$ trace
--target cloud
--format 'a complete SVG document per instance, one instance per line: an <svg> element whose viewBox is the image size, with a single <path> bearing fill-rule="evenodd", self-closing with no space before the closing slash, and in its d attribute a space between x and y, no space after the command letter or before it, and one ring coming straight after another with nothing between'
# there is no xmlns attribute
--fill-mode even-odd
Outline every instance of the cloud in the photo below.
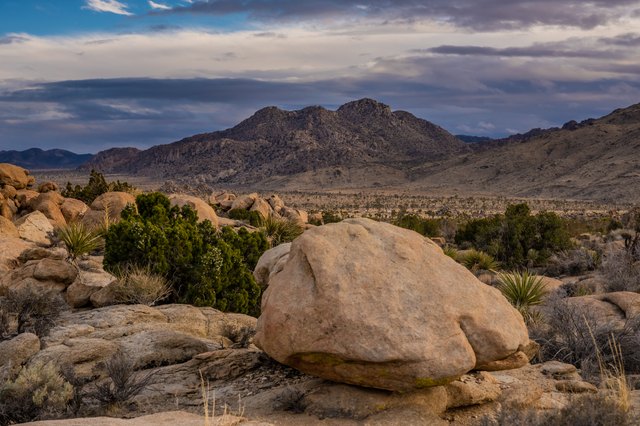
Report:
<svg viewBox="0 0 640 426"><path fill-rule="evenodd" d="M129 6L117 0L86 0L86 4L83 8L94 11L99 12L103 12L116 14L120 15L131 16L134 14L127 10Z"/></svg>
<svg viewBox="0 0 640 426"><path fill-rule="evenodd" d="M148 3L151 8L155 10L169 10L173 9L171 7L164 4L153 2L155 1L149 0L148 1Z"/></svg>
<svg viewBox="0 0 640 426"><path fill-rule="evenodd" d="M30 39L24 35L11 34L4 36L0 37L0 45L5 45L24 42Z"/></svg>
<svg viewBox="0 0 640 426"><path fill-rule="evenodd" d="M266 22L275 22L307 20L315 21L330 20L371 19L381 21L400 19L405 21L430 20L450 23L456 26L478 30L509 29L519 29L536 25L568 26L588 29L631 15L637 6L637 0L568 0L560 2L552 0L460 0L453 2L449 0L373 0L366 2L359 0L208 0L199 0L187 5L174 7L169 13L197 13L218 15L247 14L251 19Z"/></svg>
<svg viewBox="0 0 640 426"><path fill-rule="evenodd" d="M590 49L574 49L563 46L555 45L535 45L524 47L517 47L499 48L479 46L465 46L443 45L428 49L415 51L418 52L426 52L449 55L472 56L520 57L561 58L619 58L625 55L619 52L608 50L607 51Z"/></svg>

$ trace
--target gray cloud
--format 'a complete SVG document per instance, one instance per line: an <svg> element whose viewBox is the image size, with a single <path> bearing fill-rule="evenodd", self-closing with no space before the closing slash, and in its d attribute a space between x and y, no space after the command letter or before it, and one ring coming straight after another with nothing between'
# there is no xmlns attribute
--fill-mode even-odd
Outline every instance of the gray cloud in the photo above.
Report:
<svg viewBox="0 0 640 426"><path fill-rule="evenodd" d="M0 45L5 45L10 44L19 43L29 40L26 37L17 35L7 35L5 36L0 36Z"/></svg>
<svg viewBox="0 0 640 426"><path fill-rule="evenodd" d="M536 80L518 68L495 74L497 58L488 57L470 64L467 57L444 56L439 58L411 57L395 63L395 67L416 70L417 75L410 78L398 76L393 69L359 78L333 79L304 83L274 82L249 79L118 79L69 81L35 84L29 89L6 90L0 94L0 131L3 147L23 149L26 141L41 147L62 147L80 152L93 152L113 146L137 146L142 147L171 142L193 134L231 127L263 106L275 105L288 110L316 104L333 109L345 102L362 97L373 97L398 109L407 110L457 133L472 129L479 134L496 136L505 135L508 128L524 132L535 127L557 126L569 120L601 116L616 108L631 104L640 97L640 83L622 79L599 80L578 82L558 80L548 81ZM391 66L381 59L381 67Z"/></svg>
<svg viewBox="0 0 640 426"><path fill-rule="evenodd" d="M457 0L373 0L365 2L357 0L209 0L200 0L188 5L176 7L169 11L159 11L154 13L200 13L217 15L248 14L251 19L265 21L321 20L359 17L380 20L410 20L432 19L448 21L459 26L479 30L487 30L499 28L517 29L537 24L592 28L633 13L640 3L636 0L568 0L560 2L556 0Z"/></svg>
<svg viewBox="0 0 640 426"><path fill-rule="evenodd" d="M603 59L607 58L611 59L624 57L624 53L609 50L583 49L571 49L558 45L536 45L525 47L518 47L498 48L479 46L465 46L444 45L428 49L414 51L417 53L425 52L449 55L474 56L516 57L560 58L592 58Z"/></svg>
<svg viewBox="0 0 640 426"><path fill-rule="evenodd" d="M635 47L640 46L640 34L636 33L627 33L612 37L604 37L599 39L599 41L605 44L610 45L629 47Z"/></svg>

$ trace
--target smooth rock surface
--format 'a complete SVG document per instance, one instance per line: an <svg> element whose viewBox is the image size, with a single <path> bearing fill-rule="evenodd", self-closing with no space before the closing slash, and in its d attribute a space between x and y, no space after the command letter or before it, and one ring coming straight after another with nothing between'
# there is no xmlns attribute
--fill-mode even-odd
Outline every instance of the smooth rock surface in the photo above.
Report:
<svg viewBox="0 0 640 426"><path fill-rule="evenodd" d="M482 284L466 269L445 255L438 246L415 232L367 219L349 219L342 222L309 229L292 243L288 259L282 270L271 277L262 301L262 314L258 321L255 343L276 360L310 374L336 381L378 388L403 391L448 383L477 367L520 356L529 343L528 332L521 316L496 289ZM528 360L525 356L519 358L519 365L508 363L509 368L525 365Z"/></svg>
<svg viewBox="0 0 640 426"><path fill-rule="evenodd" d="M0 185L10 185L17 189L23 189L35 182L35 178L29 175L29 172L24 168L8 163L0 163Z"/></svg>
<svg viewBox="0 0 640 426"><path fill-rule="evenodd" d="M47 217L42 212L36 211L23 216L15 222L15 224L22 239L46 246L51 245L51 237L54 231L54 227Z"/></svg>

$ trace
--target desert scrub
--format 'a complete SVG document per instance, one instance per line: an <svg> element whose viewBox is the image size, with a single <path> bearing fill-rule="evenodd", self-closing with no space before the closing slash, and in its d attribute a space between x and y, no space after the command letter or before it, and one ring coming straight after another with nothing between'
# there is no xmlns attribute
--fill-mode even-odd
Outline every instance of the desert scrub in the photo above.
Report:
<svg viewBox="0 0 640 426"><path fill-rule="evenodd" d="M91 169L89 180L85 187L78 185L73 186L69 181L62 193L62 195L67 198L74 198L82 201L89 205L99 196L107 192L117 191L124 192L134 192L135 188L126 182L117 181L108 183L105 179L103 174Z"/></svg>
<svg viewBox="0 0 640 426"><path fill-rule="evenodd" d="M9 290L5 296L0 297L0 340L13 335L28 332L34 333L39 337L43 337L47 335L50 329L55 326L61 313L69 307L67 305L60 294L56 292L46 292L25 288L16 290Z"/></svg>
<svg viewBox="0 0 640 426"><path fill-rule="evenodd" d="M271 216L263 220L261 229L270 242L271 247L274 247L280 244L292 241L303 233L304 229L302 225L295 221L284 218L278 218Z"/></svg>
<svg viewBox="0 0 640 426"><path fill-rule="evenodd" d="M231 219L238 220L246 222L255 227L259 227L264 219L261 214L257 211L250 211L245 209L241 209L237 208L228 211L227 216Z"/></svg>
<svg viewBox="0 0 640 426"><path fill-rule="evenodd" d="M58 237L65 245L69 254L69 260L74 261L79 257L102 247L104 242L100 232L90 229L80 222L72 222L58 229L56 233Z"/></svg>
<svg viewBox="0 0 640 426"><path fill-rule="evenodd" d="M114 288L115 299L118 303L127 304L142 304L152 306L165 299L171 294L171 287L168 281L164 276L153 273L149 267L142 267L134 265L118 275L118 281Z"/></svg>
<svg viewBox="0 0 640 426"><path fill-rule="evenodd" d="M543 281L543 277L535 275L526 270L519 272L502 272L497 274L497 287L512 305L521 313L527 324L530 324L536 320L537 316L533 314L531 308L542 303L543 299L547 292Z"/></svg>
<svg viewBox="0 0 640 426"><path fill-rule="evenodd" d="M256 314L259 308L260 287L256 284L251 271L260 255L266 250L268 244L264 235L242 231L235 233L232 229L224 228L218 233L209 221L198 222L196 212L187 206L181 208L171 206L168 198L160 193L140 194L136 200L136 206L129 206L122 211L122 221L111 226L106 236L104 264L106 270L116 272L135 266L146 268L151 272L168 278L172 291L167 301L191 304L198 306L210 306L223 311Z"/></svg>
<svg viewBox="0 0 640 426"><path fill-rule="evenodd" d="M56 417L65 412L67 404L73 397L73 386L64 380L54 363L36 363L31 365L23 367L14 381L10 380L0 385L0 425L27 422L49 417Z"/></svg>
<svg viewBox="0 0 640 426"><path fill-rule="evenodd" d="M508 267L525 267L545 264L552 254L564 250L570 249L572 245L563 219L554 213L548 212L541 212L536 215L532 215L527 204L509 205L503 215L496 215L488 218L474 219L460 226L455 236L455 242L459 245L469 244L473 247L494 256L499 262Z"/></svg>
<svg viewBox="0 0 640 426"><path fill-rule="evenodd" d="M443 253L454 260L458 261L459 252L458 251L455 247L448 245L443 248Z"/></svg>
<svg viewBox="0 0 640 426"><path fill-rule="evenodd" d="M569 425L592 426L625 426L633 424L628 413L618 403L616 399L599 393L594 395L582 396L572 399L563 409L542 410L538 411L529 409L524 409L519 406L505 407L493 418L486 416L481 420L481 426L548 426Z"/></svg>
<svg viewBox="0 0 640 426"><path fill-rule="evenodd" d="M130 400L150 385L154 373L149 373L136 375L133 360L121 351L115 353L113 357L105 362L105 368L107 373L108 379L101 383L95 385L94 397L100 402L108 408L116 407Z"/></svg>
<svg viewBox="0 0 640 426"><path fill-rule="evenodd" d="M439 220L433 219L423 218L415 214L408 214L404 211L400 211L397 217L392 222L394 225L417 232L425 236L432 237L441 236Z"/></svg>
<svg viewBox="0 0 640 426"><path fill-rule="evenodd" d="M485 271L493 271L499 269L499 263L490 255L484 252L472 249L462 254L458 254L456 259L464 266L472 272Z"/></svg>

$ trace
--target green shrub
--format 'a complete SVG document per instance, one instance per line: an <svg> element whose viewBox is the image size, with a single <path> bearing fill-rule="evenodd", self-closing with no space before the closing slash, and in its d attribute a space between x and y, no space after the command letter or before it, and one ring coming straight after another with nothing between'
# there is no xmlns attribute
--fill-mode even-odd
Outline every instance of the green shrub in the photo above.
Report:
<svg viewBox="0 0 640 426"><path fill-rule="evenodd" d="M57 367L53 364L36 363L22 368L15 380L0 384L0 424L10 424L34 421L46 417L59 415L65 412L67 403L73 398L73 387L63 379Z"/></svg>
<svg viewBox="0 0 640 426"><path fill-rule="evenodd" d="M496 215L492 217L472 220L461 226L456 233L455 242L459 245L470 245L493 256L500 262L509 267L524 267L544 264L552 254L564 250L570 249L572 245L563 220L556 213L542 212L531 216L529 207L525 204L509 205L504 215Z"/></svg>
<svg viewBox="0 0 640 426"><path fill-rule="evenodd" d="M79 222L72 222L56 230L57 232L57 236L65 245L69 254L69 259L72 261L81 256L89 253L103 246L103 240L100 232L91 230L83 224Z"/></svg>
<svg viewBox="0 0 640 426"><path fill-rule="evenodd" d="M292 241L303 233L304 229L302 225L295 221L283 218L277 218L272 216L264 220L261 229L264 233L270 242L271 247L274 247L280 244Z"/></svg>
<svg viewBox="0 0 640 426"><path fill-rule="evenodd" d="M62 193L63 197L80 199L87 204L91 204L98 196L108 192L116 191L127 192L132 192L136 189L126 182L117 181L108 183L105 179L103 174L92 169L90 175L88 183L83 187L79 185L73 186L69 181Z"/></svg>
<svg viewBox="0 0 640 426"><path fill-rule="evenodd" d="M400 213L399 216L391 222L397 226L415 231L425 236L431 237L440 236L440 225L438 220L423 218L417 215Z"/></svg>
<svg viewBox="0 0 640 426"><path fill-rule="evenodd" d="M137 212L134 206L125 207L120 222L111 226L106 236L104 264L106 270L116 272L132 266L148 267L152 273L168 277L173 293L169 301L186 303L198 306L211 306L224 311L247 313L257 313L259 306L260 288L255 282L250 269L267 245L264 236L257 236L241 231L237 234L230 229L217 233L209 221L198 223L196 213L187 206L180 208L171 206L167 196L157 193L139 195L136 200Z"/></svg>
<svg viewBox="0 0 640 426"><path fill-rule="evenodd" d="M343 218L340 214L333 211L326 211L322 212L322 223L324 224L333 223L337 223L343 220Z"/></svg>
<svg viewBox="0 0 640 426"><path fill-rule="evenodd" d="M252 226L257 227L261 226L262 222L264 219L261 214L257 211L251 211L244 209L238 209L229 210L227 214L230 219L238 220L243 221L248 223Z"/></svg>
<svg viewBox="0 0 640 426"><path fill-rule="evenodd" d="M447 245L443 249L443 253L454 260L458 261L459 252L458 251L455 247Z"/></svg>
<svg viewBox="0 0 640 426"><path fill-rule="evenodd" d="M525 270L521 272L514 272L498 273L497 278L498 288L511 304L520 312L527 323L531 323L535 318L531 311L531 307L542 303L544 297L547 291L543 282L543 277L532 274Z"/></svg>

